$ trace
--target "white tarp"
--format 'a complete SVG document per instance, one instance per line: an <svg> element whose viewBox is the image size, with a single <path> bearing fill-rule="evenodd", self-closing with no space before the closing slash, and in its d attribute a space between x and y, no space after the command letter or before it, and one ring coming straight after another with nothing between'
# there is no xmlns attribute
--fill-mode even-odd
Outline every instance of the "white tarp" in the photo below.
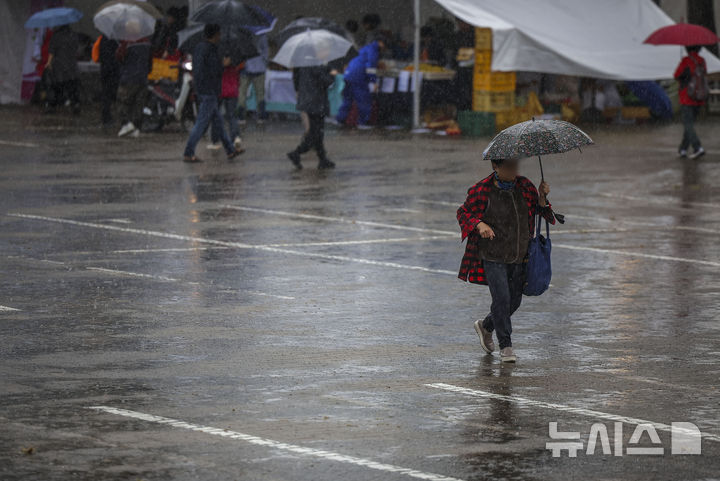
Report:
<svg viewBox="0 0 720 481"><path fill-rule="evenodd" d="M471 25L493 28L493 53L492 70L505 71L528 71L621 80L654 80L671 78L685 50L678 46L654 46L641 43L656 29L675 22L650 0L435 0L453 14ZM701 54L706 59L709 72L720 71L720 60L704 49Z"/></svg>

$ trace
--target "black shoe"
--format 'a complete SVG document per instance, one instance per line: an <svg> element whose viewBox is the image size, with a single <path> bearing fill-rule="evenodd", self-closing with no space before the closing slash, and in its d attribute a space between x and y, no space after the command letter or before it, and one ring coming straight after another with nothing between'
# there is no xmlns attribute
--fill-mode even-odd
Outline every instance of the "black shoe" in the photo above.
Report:
<svg viewBox="0 0 720 481"><path fill-rule="evenodd" d="M293 151L288 153L287 152L287 156L295 167L299 170L303 168L301 163L300 154L295 151Z"/></svg>
<svg viewBox="0 0 720 481"><path fill-rule="evenodd" d="M194 156L184 156L183 158L183 162L188 163L198 163L202 162L202 160L196 156L192 155Z"/></svg>
<svg viewBox="0 0 720 481"><path fill-rule="evenodd" d="M318 165L318 169L321 170L327 169L331 169L335 168L335 163L327 159L321 161Z"/></svg>

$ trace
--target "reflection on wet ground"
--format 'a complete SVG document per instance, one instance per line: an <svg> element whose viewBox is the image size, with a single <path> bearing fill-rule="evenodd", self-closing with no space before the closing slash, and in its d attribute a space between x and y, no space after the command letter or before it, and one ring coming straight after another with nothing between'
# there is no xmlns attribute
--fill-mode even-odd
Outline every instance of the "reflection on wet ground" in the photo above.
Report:
<svg viewBox="0 0 720 481"><path fill-rule="evenodd" d="M302 172L293 171L283 155L298 141L299 126L288 122L245 132L247 155L232 165L203 151L205 164L190 166L179 161L184 136L177 132L147 135L136 141L107 137L78 118L38 119L30 110L2 110L0 116L2 149L0 233L2 282L0 298L0 421L0 479L253 479L410 479L407 473L366 467L370 461L413 470L428 479L675 479L713 479L719 467L720 419L717 407L720 343L720 243L720 149L713 120L699 126L710 153L697 163L674 158L679 125L590 131L598 144L584 152L548 158L545 169L555 207L569 216L567 225L554 227L553 288L540 298L526 298L513 323L513 341L521 361L508 366L482 353L471 322L485 315L490 301L485 289L463 284L455 278L462 251L454 212L469 186L490 170L478 159L485 142L391 133L328 132L327 146L337 170L318 173L310 155ZM664 456L551 456L547 423L557 421L561 431L579 431L586 446L591 424L613 422L580 413L581 409L661 423L689 420L706 433L702 456L670 455L670 433L659 430ZM104 406L160 416L366 460L353 463L91 410L87 406ZM428 387L435 382L489 394L481 397ZM536 161L526 161L523 172L536 182L540 176ZM636 426L625 422L624 446ZM522 399L561 407L531 405Z"/></svg>

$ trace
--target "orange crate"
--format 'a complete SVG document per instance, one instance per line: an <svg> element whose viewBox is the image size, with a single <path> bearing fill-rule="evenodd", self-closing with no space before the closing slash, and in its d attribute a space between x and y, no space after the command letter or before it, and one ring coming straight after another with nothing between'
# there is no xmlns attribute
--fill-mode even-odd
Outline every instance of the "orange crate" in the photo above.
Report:
<svg viewBox="0 0 720 481"><path fill-rule="evenodd" d="M481 50L492 50L492 29L488 28L475 27L475 48Z"/></svg>
<svg viewBox="0 0 720 481"><path fill-rule="evenodd" d="M482 90L499 92L514 91L516 87L516 72L493 72L485 73L474 71L474 90Z"/></svg>
<svg viewBox="0 0 720 481"><path fill-rule="evenodd" d="M179 70L177 61L161 59L159 58L153 58L152 69L148 76L148 80L155 81L163 79L168 79L174 81L178 79Z"/></svg>
<svg viewBox="0 0 720 481"><path fill-rule="evenodd" d="M474 75L477 75L481 73L489 73L491 69L492 57L492 50L481 50L475 49L475 56Z"/></svg>
<svg viewBox="0 0 720 481"><path fill-rule="evenodd" d="M473 92L473 111L498 112L510 110L515 107L515 91L503 92L481 91L477 90Z"/></svg>

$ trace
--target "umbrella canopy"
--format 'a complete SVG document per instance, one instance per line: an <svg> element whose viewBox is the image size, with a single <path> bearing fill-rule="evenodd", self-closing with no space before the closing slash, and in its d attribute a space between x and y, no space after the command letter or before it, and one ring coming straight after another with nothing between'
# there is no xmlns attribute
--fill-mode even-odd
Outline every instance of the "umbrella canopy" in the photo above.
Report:
<svg viewBox="0 0 720 481"><path fill-rule="evenodd" d="M275 37L276 45L283 45L291 36L310 30L314 30L321 29L329 31L347 39L348 37L348 32L343 27L332 21L319 17L303 17L292 22L285 26Z"/></svg>
<svg viewBox="0 0 720 481"><path fill-rule="evenodd" d="M352 45L350 41L334 33L324 30L308 30L291 37L283 44L273 61L288 68L320 66L345 55Z"/></svg>
<svg viewBox="0 0 720 481"><path fill-rule="evenodd" d="M253 34L246 30L237 27L223 26L221 29L221 42L219 46L222 55L230 57L233 64L238 64L246 59L259 55L255 47L253 41ZM182 30L178 32L178 39L179 49L185 53L191 53L197 44L203 40L204 36L204 25L195 25Z"/></svg>
<svg viewBox="0 0 720 481"><path fill-rule="evenodd" d="M129 0L110 1L101 6L94 17L94 26L110 39L134 41L154 34L156 19L161 18L162 14L154 7L146 2Z"/></svg>
<svg viewBox="0 0 720 481"><path fill-rule="evenodd" d="M276 20L265 11L257 7L245 4L237 0L213 0L203 5L192 15L191 20L195 22L207 24L212 23L222 25L240 27L253 31L256 34L264 33L272 29Z"/></svg>
<svg viewBox="0 0 720 481"><path fill-rule="evenodd" d="M644 42L645 44L662 45L671 45L694 46L711 45L720 42L718 36L710 30L702 26L684 23L680 23L660 28L652 33Z"/></svg>
<svg viewBox="0 0 720 481"><path fill-rule="evenodd" d="M40 28L51 28L74 23L78 21L83 17L83 13L74 8L59 7L57 8L51 8L35 13L29 18L25 24L25 28L29 29Z"/></svg>
<svg viewBox="0 0 720 481"><path fill-rule="evenodd" d="M561 153L593 143L592 139L584 132L571 123L558 120L531 120L508 127L495 136L483 153L483 160L517 159L556 153Z"/></svg>

